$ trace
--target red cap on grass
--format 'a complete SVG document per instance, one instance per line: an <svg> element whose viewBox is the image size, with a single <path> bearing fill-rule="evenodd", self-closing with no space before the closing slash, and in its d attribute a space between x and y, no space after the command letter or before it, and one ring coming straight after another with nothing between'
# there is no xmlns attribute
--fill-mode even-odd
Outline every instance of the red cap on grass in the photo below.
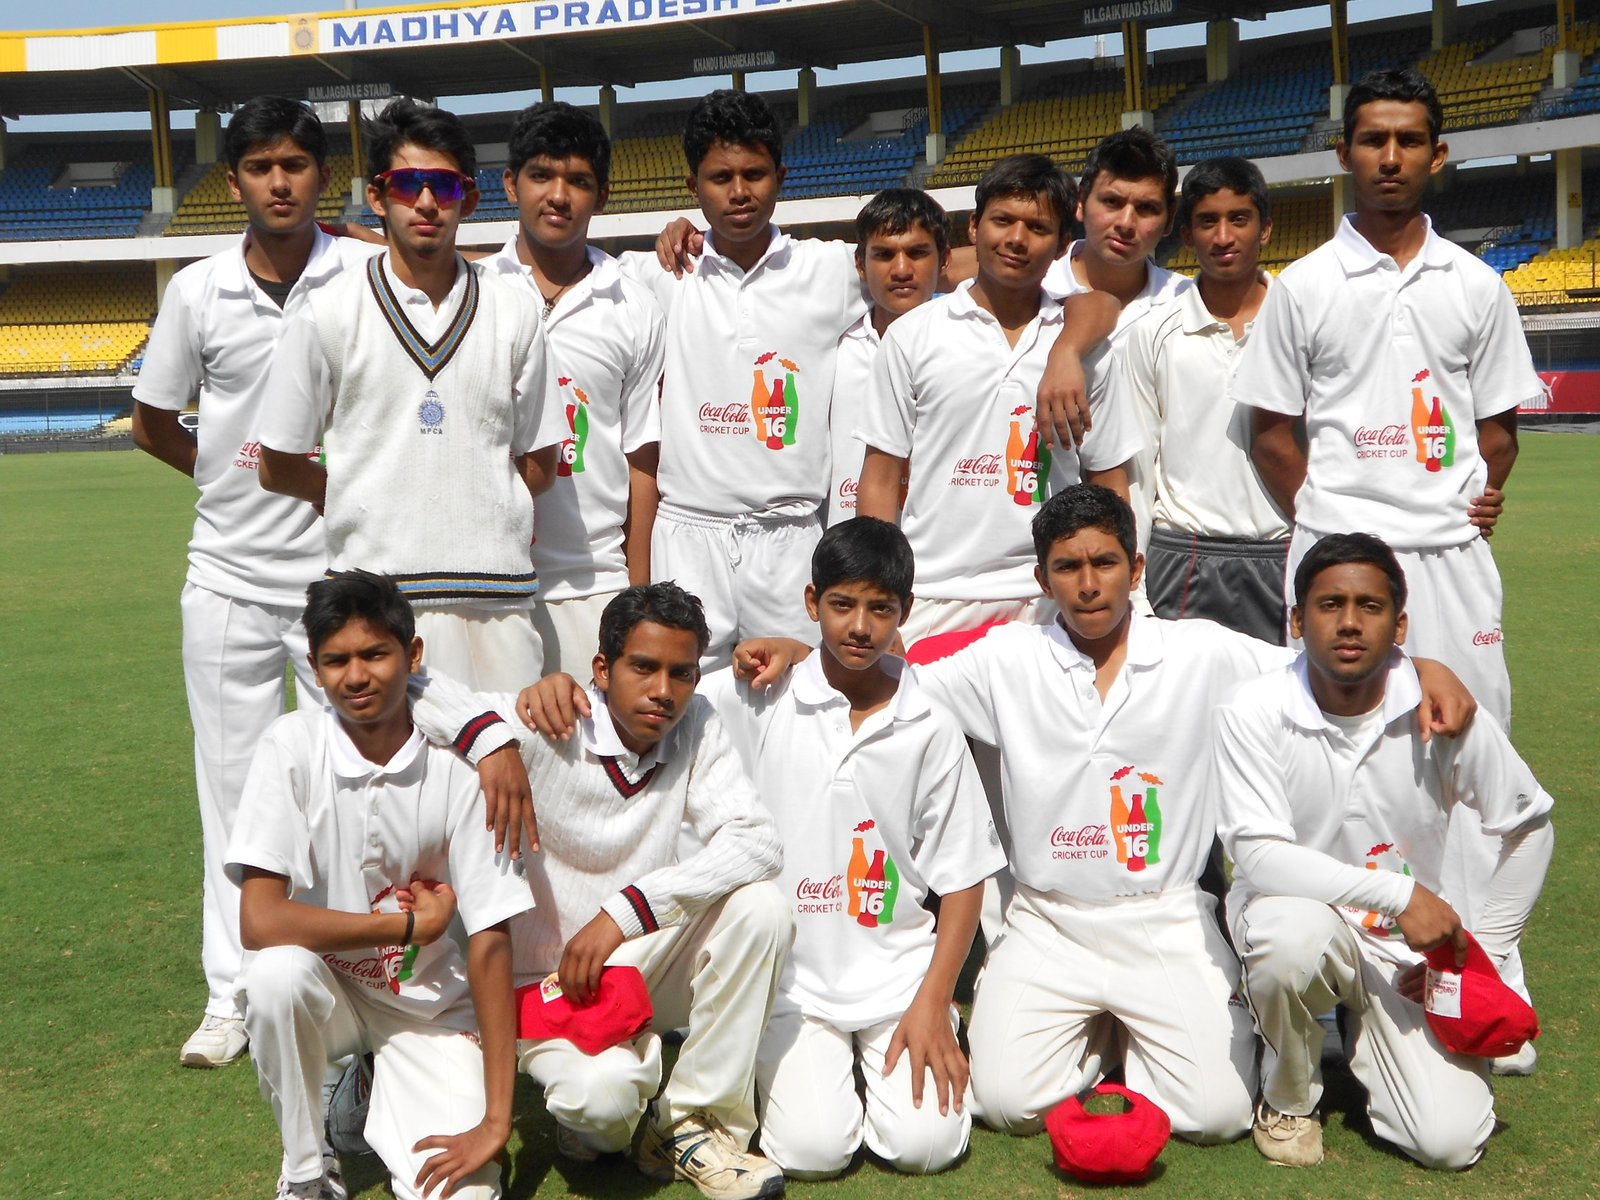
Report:
<svg viewBox="0 0 1600 1200"><path fill-rule="evenodd" d="M1169 1117L1159 1106L1140 1094L1114 1083L1102 1083L1086 1094L1069 1098L1050 1112L1045 1121L1058 1167L1084 1182L1110 1184L1136 1182L1146 1177L1172 1133ZM1127 1102L1126 1112L1092 1113L1085 1108L1084 1099L1101 1095L1120 1096Z"/></svg>
<svg viewBox="0 0 1600 1200"><path fill-rule="evenodd" d="M578 1007L554 985L554 977L516 989L520 1039L562 1038L570 1041L586 1054L593 1055L637 1036L648 1026L654 1012L644 979L638 969L630 966L608 966L603 969L596 997L590 1004Z"/></svg>
<svg viewBox="0 0 1600 1200"><path fill-rule="evenodd" d="M1429 1025L1446 1048L1463 1055L1490 1057L1510 1056L1539 1035L1539 1022L1532 1006L1503 982L1490 958L1475 939L1467 933L1468 951L1464 966L1456 968L1453 944L1448 942L1425 953L1428 968L1423 1005Z"/></svg>

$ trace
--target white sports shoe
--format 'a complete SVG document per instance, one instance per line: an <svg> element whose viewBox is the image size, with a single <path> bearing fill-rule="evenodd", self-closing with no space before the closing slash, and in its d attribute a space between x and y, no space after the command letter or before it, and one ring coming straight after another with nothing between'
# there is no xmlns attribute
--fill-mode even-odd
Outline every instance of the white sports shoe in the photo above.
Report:
<svg viewBox="0 0 1600 1200"><path fill-rule="evenodd" d="M180 1052L181 1064L188 1067L207 1068L223 1066L240 1058L248 1047L248 1039L243 1018L225 1018L207 1014L201 1024L183 1045Z"/></svg>
<svg viewBox="0 0 1600 1200"><path fill-rule="evenodd" d="M786 1179L779 1167L765 1158L738 1148L730 1134L713 1118L703 1113L691 1113L669 1126L662 1124L654 1105L648 1112L636 1159L640 1171L652 1178L665 1181L676 1179L690 1182L709 1200L763 1200L783 1194Z"/></svg>
<svg viewBox="0 0 1600 1200"><path fill-rule="evenodd" d="M1534 1043L1527 1042L1514 1054L1493 1059L1491 1068L1492 1074L1499 1076L1529 1076L1535 1072L1538 1056Z"/></svg>
<svg viewBox="0 0 1600 1200"><path fill-rule="evenodd" d="M313 1180L291 1183L280 1175L274 1200L345 1200L346 1194L341 1184L336 1192L326 1175Z"/></svg>

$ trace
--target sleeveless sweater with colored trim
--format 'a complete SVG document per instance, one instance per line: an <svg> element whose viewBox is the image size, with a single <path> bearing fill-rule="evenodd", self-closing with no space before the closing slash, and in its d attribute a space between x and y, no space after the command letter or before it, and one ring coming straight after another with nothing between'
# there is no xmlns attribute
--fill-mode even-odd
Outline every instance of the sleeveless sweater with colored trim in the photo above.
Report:
<svg viewBox="0 0 1600 1200"><path fill-rule="evenodd" d="M474 263L459 317L431 348L392 315L401 305L381 303L382 270L349 270L309 297L335 396L324 440L328 477L325 523L330 571L360 568L393 575L415 606L463 605L498 610L531 606L538 586L530 555L534 505L512 459L515 403L538 403L538 397L515 398L514 388L539 327L539 313L528 299Z"/></svg>

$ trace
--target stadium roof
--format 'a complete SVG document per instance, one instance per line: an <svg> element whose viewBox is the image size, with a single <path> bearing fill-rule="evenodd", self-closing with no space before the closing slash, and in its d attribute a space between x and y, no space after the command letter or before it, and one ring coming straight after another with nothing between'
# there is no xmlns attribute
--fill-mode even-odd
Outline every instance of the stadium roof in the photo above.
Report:
<svg viewBox="0 0 1600 1200"><path fill-rule="evenodd" d="M365 83L373 96L397 93L428 97L523 91L538 87L541 64L555 87L635 84L732 71L836 66L923 54L923 24L936 28L940 52L1043 43L1118 28L1121 21L1136 16L1146 26L1191 23L1221 17L1260 19L1265 12L1307 7L1316 0L991 0L975 4L952 0L547 0L485 5L444 0L428 5L109 29L0 34L0 117L146 110L151 90L165 91L171 107L224 110L263 91L336 100Z"/></svg>

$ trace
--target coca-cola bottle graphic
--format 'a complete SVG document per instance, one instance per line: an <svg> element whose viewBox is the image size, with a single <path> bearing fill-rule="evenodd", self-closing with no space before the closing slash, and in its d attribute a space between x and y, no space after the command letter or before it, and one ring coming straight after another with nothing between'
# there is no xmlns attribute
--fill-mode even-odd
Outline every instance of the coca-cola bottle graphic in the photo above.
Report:
<svg viewBox="0 0 1600 1200"><path fill-rule="evenodd" d="M1430 461L1428 429L1431 423L1430 409L1426 401L1421 387L1412 386L1412 399L1411 422L1417 462L1426 464Z"/></svg>
<svg viewBox="0 0 1600 1200"><path fill-rule="evenodd" d="M781 450L785 444L787 428L787 410L784 379L780 378L773 381L766 417L767 434L766 439L767 448L773 450Z"/></svg>
<svg viewBox="0 0 1600 1200"><path fill-rule="evenodd" d="M584 472L584 455L589 429L588 406L581 398L578 403L566 405L566 416L573 436L562 443L557 470L558 476L565 477Z"/></svg>
<svg viewBox="0 0 1600 1200"><path fill-rule="evenodd" d="M847 870L846 880L848 896L847 914L851 917L859 917L862 910L863 885L868 869L868 862L864 847L864 839L856 836L853 840L852 850Z"/></svg>
<svg viewBox="0 0 1600 1200"><path fill-rule="evenodd" d="M763 371L758 367L753 370L754 380L750 404L751 415L754 425L756 437L764 441L768 440L768 433L765 413L769 395L768 388Z"/></svg>
<svg viewBox="0 0 1600 1200"><path fill-rule="evenodd" d="M1145 818L1150 827L1148 837L1148 848L1145 859L1146 866L1157 866L1160 861L1159 855L1162 826L1162 816L1156 786L1152 784L1147 786L1143 795Z"/></svg>
<svg viewBox="0 0 1600 1200"><path fill-rule="evenodd" d="M900 882L900 875L892 857L886 857L884 867L885 888L883 894L883 906L878 918L880 926L892 923L894 908Z"/></svg>
<svg viewBox="0 0 1600 1200"><path fill-rule="evenodd" d="M886 879L884 850L876 849L871 864L866 873L861 890L862 899L861 910L857 916L858 924L868 928L876 928L884 906Z"/></svg>
<svg viewBox="0 0 1600 1200"><path fill-rule="evenodd" d="M1124 798L1120 786L1112 785L1111 790L1112 801L1110 824L1116 848L1117 861L1125 866L1129 861L1128 834L1127 828L1130 820L1130 810Z"/></svg>
<svg viewBox="0 0 1600 1200"><path fill-rule="evenodd" d="M1130 871L1143 871L1147 864L1146 857L1149 847L1149 837L1146 828L1146 815L1142 794L1135 792L1129 817L1128 838L1128 855L1127 866Z"/></svg>
<svg viewBox="0 0 1600 1200"><path fill-rule="evenodd" d="M784 446L791 446L795 443L799 416L799 402L795 374L791 370L785 375L784 386L785 424L782 441Z"/></svg>
<svg viewBox="0 0 1600 1200"><path fill-rule="evenodd" d="M1010 423L1010 431L1007 443L1006 459L1007 481L1007 490L1019 504L1025 502L1020 498L1021 492L1019 481L1025 444L1020 421L1013 419Z"/></svg>

